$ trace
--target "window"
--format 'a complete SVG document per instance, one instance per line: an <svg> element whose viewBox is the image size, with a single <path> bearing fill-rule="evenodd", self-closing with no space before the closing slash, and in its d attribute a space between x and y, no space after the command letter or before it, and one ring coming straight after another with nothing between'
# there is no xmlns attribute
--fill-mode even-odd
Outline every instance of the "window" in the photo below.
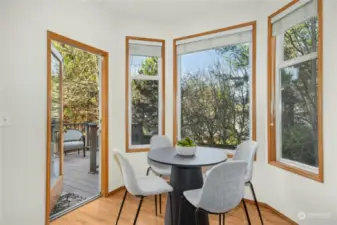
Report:
<svg viewBox="0 0 337 225"><path fill-rule="evenodd" d="M269 89L269 104L270 108L269 121L269 162L272 164L288 170L311 178L316 180L323 181L322 168L323 164L322 145L322 57L321 26L321 14L319 13L321 8L321 0L304 0L302 1L294 1L284 8L280 13L273 15L269 18L270 29L269 34Z"/></svg>
<svg viewBox="0 0 337 225"><path fill-rule="evenodd" d="M255 140L255 26L255 22L250 22L244 24L204 33L176 39L174 40L175 52L174 84L175 88L174 133L175 141L186 137L190 137L200 146L228 149L234 149L243 141L251 139Z"/></svg>
<svg viewBox="0 0 337 225"><path fill-rule="evenodd" d="M131 152L148 151L151 137L158 134L164 134L164 88L164 51L165 41L163 40L152 39L132 37L126 37L126 97L127 101L126 108L126 146L127 152Z"/></svg>

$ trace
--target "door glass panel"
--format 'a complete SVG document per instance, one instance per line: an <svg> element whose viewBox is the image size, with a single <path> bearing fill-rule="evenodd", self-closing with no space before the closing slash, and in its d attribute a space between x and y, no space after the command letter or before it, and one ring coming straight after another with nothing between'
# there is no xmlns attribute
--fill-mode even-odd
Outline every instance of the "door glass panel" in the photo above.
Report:
<svg viewBox="0 0 337 225"><path fill-rule="evenodd" d="M52 66L51 64L52 71L51 74L51 114L51 141L50 145L51 153L51 166L50 170L51 174L51 187L53 187L57 180L60 175L60 154L61 150L60 139L60 133L61 129L60 125L61 121L61 117L60 116L62 111L61 106L62 108L61 99L61 85L60 87L61 81L61 62L52 54L51 59Z"/></svg>

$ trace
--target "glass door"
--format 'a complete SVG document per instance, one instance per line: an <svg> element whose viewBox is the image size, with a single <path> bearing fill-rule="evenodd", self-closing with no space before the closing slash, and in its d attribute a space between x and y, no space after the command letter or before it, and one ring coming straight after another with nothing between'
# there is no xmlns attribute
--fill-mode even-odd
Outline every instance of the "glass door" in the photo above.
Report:
<svg viewBox="0 0 337 225"><path fill-rule="evenodd" d="M48 100L51 102L50 113L51 122L50 127L51 131L50 146L50 184L50 210L54 210L53 209L62 192L63 186L63 121L62 87L63 67L63 59L61 55L51 43L51 79L51 87L49 91L51 91L51 99Z"/></svg>

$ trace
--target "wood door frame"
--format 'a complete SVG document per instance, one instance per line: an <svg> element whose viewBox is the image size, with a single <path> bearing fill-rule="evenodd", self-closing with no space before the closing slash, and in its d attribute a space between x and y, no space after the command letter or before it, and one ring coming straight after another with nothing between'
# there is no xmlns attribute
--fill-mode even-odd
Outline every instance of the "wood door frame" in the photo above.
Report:
<svg viewBox="0 0 337 225"><path fill-rule="evenodd" d="M64 141L63 136L61 132L61 128L63 127L63 110L60 110L59 115L60 120L59 124L60 128L59 134L60 132L59 144L60 146L59 150L60 154L59 159L59 176L55 184L50 189L49 187L50 191L49 198L50 198L49 207L53 206L56 202L58 196L62 190L63 184L63 161L64 157L63 152L63 145L61 144ZM59 68L58 68L60 73L59 75L60 79L59 83L60 97L59 95L60 104L60 108L63 109L63 58L60 54L55 47L50 46L51 48L51 55L56 59L59 64ZM49 145L50 147L51 140L50 138L48 147ZM49 74L49 78L51 78L52 74ZM49 65L51 66L51 60ZM47 91L50 93L51 95L51 91ZM49 124L51 124L51 121L49 121ZM51 164L49 164L49 170ZM51 138L51 133L49 137ZM48 98L51 99L51 96ZM50 148L49 151L50 153ZM50 170L49 173L50 175Z"/></svg>
<svg viewBox="0 0 337 225"><path fill-rule="evenodd" d="M50 149L51 133L50 129L51 117L50 113L51 107L51 47L52 41L60 42L100 56L102 57L101 72L102 70L101 79L101 108L102 112L101 117L102 121L101 126L101 169L100 173L101 177L101 196L106 197L108 196L108 160L109 156L108 151L108 124L109 120L108 115L108 88L109 66L109 53L105 51L99 49L85 44L69 38L47 30L47 138L46 147L47 151L46 158L46 191L45 224L48 225L49 223L50 205L50 170L51 158Z"/></svg>

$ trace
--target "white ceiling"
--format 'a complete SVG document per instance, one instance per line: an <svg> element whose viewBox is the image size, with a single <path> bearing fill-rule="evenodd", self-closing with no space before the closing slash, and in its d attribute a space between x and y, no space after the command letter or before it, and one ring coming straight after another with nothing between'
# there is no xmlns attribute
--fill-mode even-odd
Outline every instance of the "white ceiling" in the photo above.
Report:
<svg viewBox="0 0 337 225"><path fill-rule="evenodd" d="M156 18L156 20L164 20L168 21L191 16L196 15L213 13L220 13L225 8L231 7L233 4L237 6L241 4L254 4L255 6L259 4L264 5L273 2L282 2L285 4L291 0L75 0L84 3L94 3L103 5L110 8L112 12L116 14L121 15L132 17L151 18Z"/></svg>

